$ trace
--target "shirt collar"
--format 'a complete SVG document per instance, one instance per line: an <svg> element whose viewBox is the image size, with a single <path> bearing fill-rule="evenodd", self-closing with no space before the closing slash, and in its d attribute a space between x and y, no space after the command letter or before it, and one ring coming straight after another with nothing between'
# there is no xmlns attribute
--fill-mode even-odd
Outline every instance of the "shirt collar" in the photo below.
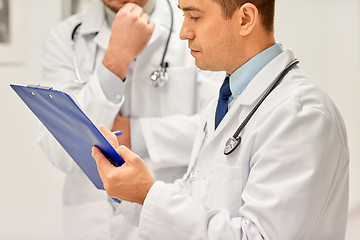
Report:
<svg viewBox="0 0 360 240"><path fill-rule="evenodd" d="M86 12L82 20L82 24L79 32L81 35L94 34L98 33L102 27L106 22L104 14L105 14L104 11L99 11L99 9L103 9L104 7L103 2L101 1L94 1Z"/></svg>
<svg viewBox="0 0 360 240"><path fill-rule="evenodd" d="M266 49L248 61L234 72L230 77L230 89L233 95L230 97L229 106L230 107L232 103L236 98L236 97L242 93L250 82L260 71L262 69L272 60L283 52L283 50L280 44L274 44L274 45Z"/></svg>

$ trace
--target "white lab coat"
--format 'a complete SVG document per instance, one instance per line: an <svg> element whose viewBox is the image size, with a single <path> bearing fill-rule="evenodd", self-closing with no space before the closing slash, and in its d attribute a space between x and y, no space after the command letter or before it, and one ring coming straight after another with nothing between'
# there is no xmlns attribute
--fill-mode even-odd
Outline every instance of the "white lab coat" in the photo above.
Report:
<svg viewBox="0 0 360 240"><path fill-rule="evenodd" d="M349 155L345 128L339 112L328 97L300 68L296 67L288 73L281 83L266 99L241 133L242 141L240 146L231 154L227 156L223 153L225 145L271 83L276 77L295 58L290 51L285 51L266 66L250 83L245 90L236 100L216 130L214 132L214 120L216 101L211 105L207 119L207 128L208 136L201 150L193 178L188 181L180 180L175 184L165 184L159 181L150 189L140 215L140 235L143 239L166 240L234 239L309 240L335 240L344 239L347 219L348 191ZM201 131L197 140L193 158L189 168L196 164L195 157L204 135ZM120 204L118 214L127 214L122 212Z"/></svg>
<svg viewBox="0 0 360 240"><path fill-rule="evenodd" d="M60 24L48 35L45 41L43 68L43 85L68 92L72 95L87 115L96 125L101 123L111 129L115 117L120 111L123 116L129 116L133 118L139 118L143 135L149 156L143 156L156 178L165 181L172 181L176 178L183 175L186 170L196 132L201 119L198 113L216 95L224 74L218 75L208 72L201 72L196 68L193 58L190 54L185 41L181 41L178 36L182 20L181 14L175 3L171 1L175 16L174 27L165 61L169 62L168 72L169 80L163 87L155 88L149 85L150 74L159 67L164 50L170 27L170 12L166 0L158 0L150 19L155 24L155 29L147 46L131 65L125 83L125 100L117 104L110 102L102 91L96 71L103 58L111 34L110 29L105 19L101 0L95 1L88 11L71 17ZM65 239L137 239L137 231L122 220L122 216L112 217L112 206L107 201L106 191L97 190L45 128L41 126L39 133L39 143L51 162L57 167L66 173L64 189L64 225ZM81 74L81 78L85 83L76 82L73 58L73 51L71 47L71 35L74 28L78 23L82 23L76 34L76 56Z"/></svg>

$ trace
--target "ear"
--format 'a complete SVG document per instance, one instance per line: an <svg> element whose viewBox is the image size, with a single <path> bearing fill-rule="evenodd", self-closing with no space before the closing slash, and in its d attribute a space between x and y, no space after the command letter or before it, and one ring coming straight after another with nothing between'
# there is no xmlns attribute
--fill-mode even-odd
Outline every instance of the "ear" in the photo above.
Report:
<svg viewBox="0 0 360 240"><path fill-rule="evenodd" d="M246 3L240 7L237 11L239 24L239 34L243 36L246 36L250 34L253 30L258 21L260 21L258 10L256 6L250 3Z"/></svg>

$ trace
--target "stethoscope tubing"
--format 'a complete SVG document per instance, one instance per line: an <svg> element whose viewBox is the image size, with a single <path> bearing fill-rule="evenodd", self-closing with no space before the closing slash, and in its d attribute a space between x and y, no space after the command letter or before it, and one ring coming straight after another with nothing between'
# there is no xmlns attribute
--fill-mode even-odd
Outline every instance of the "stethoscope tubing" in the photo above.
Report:
<svg viewBox="0 0 360 240"><path fill-rule="evenodd" d="M72 44L71 45L73 53L73 60L75 73L76 77L76 81L80 83L82 83L82 81L79 69L76 53L75 38L76 33L78 29L81 25L83 23L79 22L74 28L71 35L71 40Z"/></svg>
<svg viewBox="0 0 360 240"><path fill-rule="evenodd" d="M171 21L170 28L167 40L165 47L164 52L162 56L162 60L161 61L160 66L165 67L164 63L165 57L167 53L168 48L172 33L173 29L174 21L174 17L173 10L171 6L171 4L169 0L167 0L168 5L170 10L171 17Z"/></svg>
<svg viewBox="0 0 360 240"><path fill-rule="evenodd" d="M299 63L299 59L296 59L290 63L278 76L276 80L271 84L269 88L261 98L259 101L251 111L240 125L232 137L228 139L224 150L224 154L227 155L231 154L240 144L241 142L241 138L240 134L245 127L253 116L260 106L272 91L279 85L282 80L286 75L293 67Z"/></svg>

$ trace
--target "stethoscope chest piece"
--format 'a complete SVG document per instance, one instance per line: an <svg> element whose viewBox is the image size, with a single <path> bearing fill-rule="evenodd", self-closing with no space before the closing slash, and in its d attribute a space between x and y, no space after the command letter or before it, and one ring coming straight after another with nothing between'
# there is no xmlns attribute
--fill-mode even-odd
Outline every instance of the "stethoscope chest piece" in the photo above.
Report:
<svg viewBox="0 0 360 240"><path fill-rule="evenodd" d="M232 137L231 138L230 137L226 143L224 151L224 154L227 155L231 154L240 144L241 142L241 137L236 138Z"/></svg>
<svg viewBox="0 0 360 240"><path fill-rule="evenodd" d="M160 66L160 68L151 73L150 80L151 86L156 87L160 87L164 85L167 81L168 79L168 75L166 71L166 67L164 67Z"/></svg>

